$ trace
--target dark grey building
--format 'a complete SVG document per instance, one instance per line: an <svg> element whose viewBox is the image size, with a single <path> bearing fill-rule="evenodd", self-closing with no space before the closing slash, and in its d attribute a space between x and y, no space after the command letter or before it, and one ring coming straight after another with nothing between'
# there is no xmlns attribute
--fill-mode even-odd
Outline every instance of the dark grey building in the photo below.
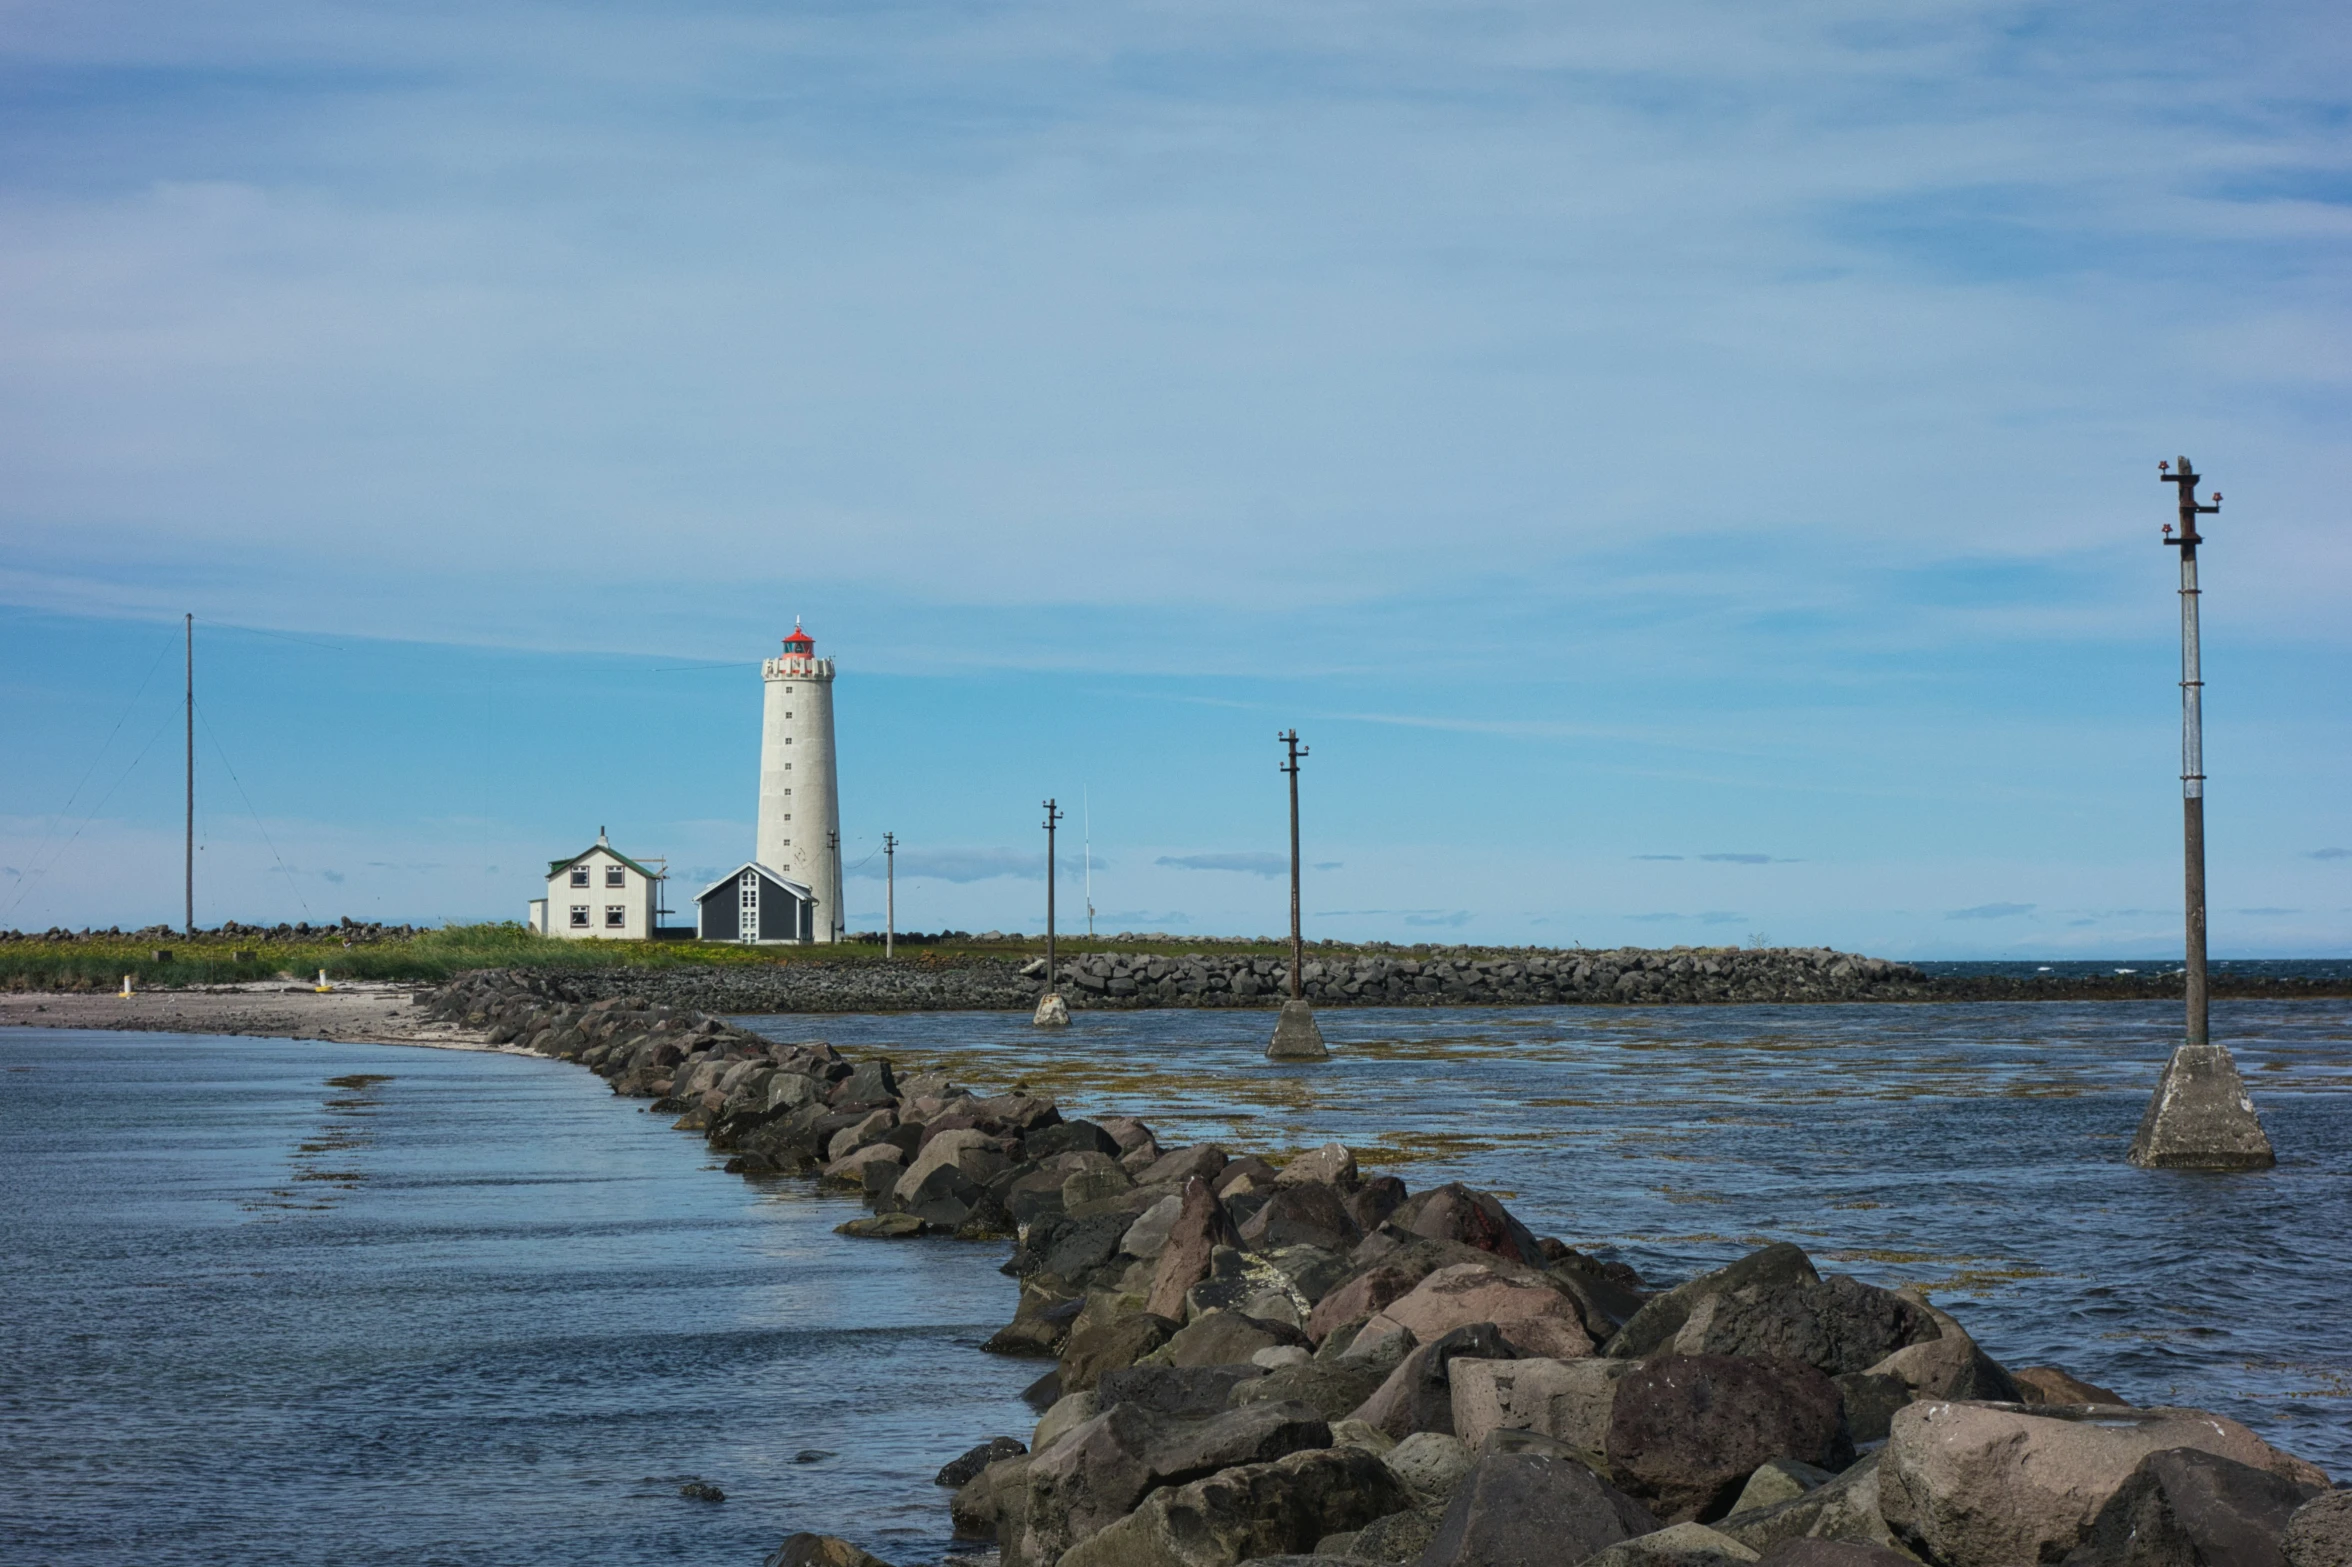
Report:
<svg viewBox="0 0 2352 1567"><path fill-rule="evenodd" d="M749 944L806 943L816 939L815 899L811 889L755 862L749 861L696 896L698 940Z"/></svg>

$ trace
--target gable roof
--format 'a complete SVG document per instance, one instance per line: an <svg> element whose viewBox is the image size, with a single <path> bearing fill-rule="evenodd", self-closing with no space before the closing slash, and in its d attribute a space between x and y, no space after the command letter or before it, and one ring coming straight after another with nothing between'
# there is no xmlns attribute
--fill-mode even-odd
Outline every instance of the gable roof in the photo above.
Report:
<svg viewBox="0 0 2352 1567"><path fill-rule="evenodd" d="M600 842L571 857L549 862L548 874L551 878L601 850L622 864L651 880L660 880L662 876L613 849L608 843Z"/></svg>
<svg viewBox="0 0 2352 1567"><path fill-rule="evenodd" d="M694 901L698 903L720 889L736 885L743 871L748 870L757 871L763 878L805 901L814 902L813 889L784 876L774 870L755 861L747 861L733 869L694 895Z"/></svg>

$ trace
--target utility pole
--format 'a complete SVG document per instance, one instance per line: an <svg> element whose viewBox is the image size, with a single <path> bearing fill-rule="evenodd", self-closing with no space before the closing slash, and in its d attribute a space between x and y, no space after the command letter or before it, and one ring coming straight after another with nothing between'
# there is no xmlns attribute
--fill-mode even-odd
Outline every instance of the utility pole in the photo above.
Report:
<svg viewBox="0 0 2352 1567"><path fill-rule="evenodd" d="M894 957L895 917L895 833L886 832L884 844L886 859L886 932L885 953L886 961Z"/></svg>
<svg viewBox="0 0 2352 1567"><path fill-rule="evenodd" d="M2203 1046L2209 1042L2208 1010L2207 929L2201 709L2200 598L2196 552L2201 540L2196 517L2218 512L2221 497L2216 493L2212 504L2199 504L2194 493L2199 476L2186 456L2179 458L2177 473L2159 463L2161 480L2178 486L2178 533L2167 524L2164 543L2179 550L2182 664L2182 782L2184 815L2186 1044Z"/></svg>
<svg viewBox="0 0 2352 1567"><path fill-rule="evenodd" d="M184 935L192 940L194 933L193 906L193 871L195 811L195 753L194 736L192 612L185 614L186 724L186 805L184 851Z"/></svg>
<svg viewBox="0 0 2352 1567"><path fill-rule="evenodd" d="M1293 729L1279 733L1277 739L1286 746L1286 759L1280 770L1287 775L1289 787L1290 867L1290 917L1291 959L1289 979L1290 1000L1302 1000L1303 943L1302 938L1299 794L1300 760L1310 754Z"/></svg>
<svg viewBox="0 0 2352 1567"><path fill-rule="evenodd" d="M2271 1167L2276 1158L2228 1049L2210 1043L2201 703L2200 590L2197 562L2198 516L2218 512L2222 497L2216 492L2209 505L2196 501L2197 473L2184 455L2176 463L2159 462L2160 481L2177 485L2178 523L2164 525L2165 544L2180 550L2183 839L2185 910L2185 1036L2167 1064L2130 1149L2129 1161L2142 1167L2242 1170Z"/></svg>
<svg viewBox="0 0 2352 1567"><path fill-rule="evenodd" d="M844 941L846 933L844 916L839 905L842 900L837 896L830 923L834 943ZM829 861L835 868L837 882L839 862L839 833L837 829L829 829L827 835Z"/></svg>
<svg viewBox="0 0 2352 1567"><path fill-rule="evenodd" d="M1321 1060L1329 1054L1303 993L1303 947L1301 913L1299 794L1300 763L1309 753L1294 729L1281 732L1275 737L1285 748L1285 759L1279 770L1288 776L1290 844L1290 930L1289 999L1285 1002L1266 1055L1275 1060Z"/></svg>
<svg viewBox="0 0 2352 1567"><path fill-rule="evenodd" d="M1047 890L1047 946L1044 990L1032 1020L1038 1026L1067 1026L1069 1019L1067 1005L1056 989L1058 974L1056 942L1055 899L1056 861L1055 850L1057 823L1067 815L1059 810L1055 799L1050 798L1043 803L1045 818L1043 825L1048 839Z"/></svg>

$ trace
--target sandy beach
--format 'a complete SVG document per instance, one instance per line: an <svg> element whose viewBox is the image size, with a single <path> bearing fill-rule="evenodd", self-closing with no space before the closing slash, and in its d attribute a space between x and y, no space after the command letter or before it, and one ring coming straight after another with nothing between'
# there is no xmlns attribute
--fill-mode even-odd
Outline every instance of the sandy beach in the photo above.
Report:
<svg viewBox="0 0 2352 1567"><path fill-rule="evenodd" d="M496 1049L481 1034L432 1017L414 1000L419 992L412 984L389 982L342 982L325 992L275 981L247 985L138 991L126 998L113 993L0 993L0 1026L252 1035L479 1050Z"/></svg>

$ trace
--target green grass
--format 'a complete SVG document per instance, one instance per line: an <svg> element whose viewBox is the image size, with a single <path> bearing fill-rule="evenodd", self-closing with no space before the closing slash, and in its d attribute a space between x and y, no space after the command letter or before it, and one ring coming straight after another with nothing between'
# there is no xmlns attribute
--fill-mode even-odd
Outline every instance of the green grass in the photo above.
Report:
<svg viewBox="0 0 2352 1567"><path fill-rule="evenodd" d="M0 990L113 990L126 973L150 987L216 985L284 976L307 981L323 968L331 978L437 982L471 969L514 967L554 970L663 969L720 965L859 964L883 959L879 941L803 948L681 942L582 941L539 936L515 922L448 926L412 934L370 936L330 930L295 936L200 931L194 936L83 934L56 941L33 936L0 937ZM1061 937L1057 948L1062 955L1108 952L1284 958L1287 942L1186 939L1124 940ZM900 944L896 961L902 964L955 966L981 957L1019 963L1044 953L1043 937L990 942L962 939ZM1538 950L1309 942L1308 956L1522 956ZM158 947L173 953L165 962L152 957ZM255 954L249 961L236 960L238 950Z"/></svg>

